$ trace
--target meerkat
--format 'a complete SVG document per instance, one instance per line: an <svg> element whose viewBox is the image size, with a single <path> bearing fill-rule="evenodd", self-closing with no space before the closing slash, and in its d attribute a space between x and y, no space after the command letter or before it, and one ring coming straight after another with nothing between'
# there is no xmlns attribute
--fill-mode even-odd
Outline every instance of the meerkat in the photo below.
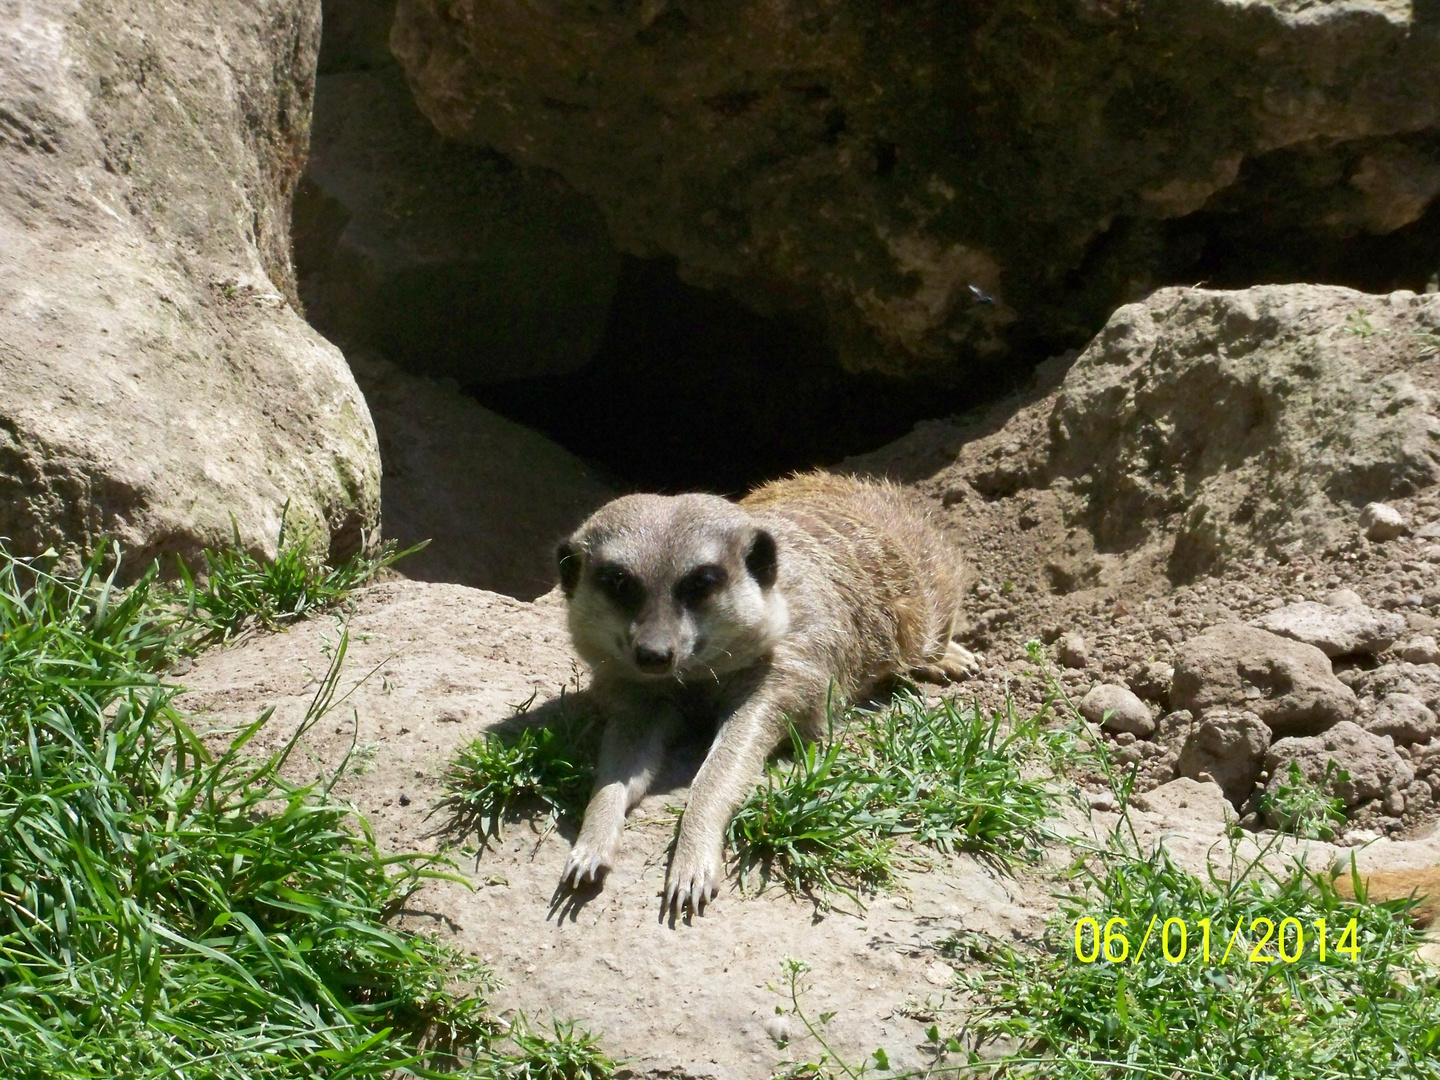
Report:
<svg viewBox="0 0 1440 1080"><path fill-rule="evenodd" d="M562 888L600 882L615 862L627 813L646 793L661 767L668 744L691 723L718 722L717 732L693 783L668 874L662 911L701 913L724 881L724 835L736 810L763 775L767 757L789 738L790 724L809 739L824 734L828 702L852 702L887 677L909 673L932 682L959 679L974 660L951 639L960 608L963 564L956 549L904 490L892 484L812 472L770 483L736 503L714 495L626 495L605 505L558 547L558 562L572 642L593 671L592 691L606 717L594 790L561 878Z"/></svg>

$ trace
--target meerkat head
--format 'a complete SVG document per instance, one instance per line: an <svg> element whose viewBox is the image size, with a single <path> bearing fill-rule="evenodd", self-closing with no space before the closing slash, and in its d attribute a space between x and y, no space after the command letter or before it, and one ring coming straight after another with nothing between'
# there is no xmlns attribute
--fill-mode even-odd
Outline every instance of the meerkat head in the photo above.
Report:
<svg viewBox="0 0 1440 1080"><path fill-rule="evenodd" d="M568 601L569 626L577 650L599 675L632 679L707 678L743 668L770 651L790 627L786 602L777 589L778 555L775 539L738 506L718 496L690 494L677 496L633 495L616 499L598 511L557 549L561 584Z"/></svg>

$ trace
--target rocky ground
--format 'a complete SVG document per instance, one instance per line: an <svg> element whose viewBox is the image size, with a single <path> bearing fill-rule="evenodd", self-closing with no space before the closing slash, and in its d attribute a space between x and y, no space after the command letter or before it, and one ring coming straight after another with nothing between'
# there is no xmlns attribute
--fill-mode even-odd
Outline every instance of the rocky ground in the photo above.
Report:
<svg viewBox="0 0 1440 1080"><path fill-rule="evenodd" d="M1273 837L1251 797L1276 785L1292 760L1345 801L1350 819L1335 843L1287 843L1317 868L1355 852L1362 868L1440 865L1440 748L1434 711L1440 706L1440 462L1433 394L1440 389L1440 297L1380 296L1301 286L1228 293L1170 289L1120 311L1086 352L1049 363L1028 395L983 414L923 425L908 438L846 467L902 478L928 497L973 561L964 641L977 658L978 677L958 689L989 706L1039 707L1047 681L1025 653L1028 640L1048 642L1051 669L1081 711L1106 727L1121 761L1139 765L1136 821L1145 844L1161 839L1192 870L1223 853L1227 820L1249 827L1242 854ZM494 966L504 983L496 1005L534 1019L578 1018L637 1076L755 1077L819 1052L784 1007L783 957L809 963L809 1014L832 1013L831 1043L854 1061L883 1045L896 1065L920 1063L925 1025L964 1008L932 943L959 928L1034 942L1065 883L1068 848L1057 844L1042 863L1007 873L966 856L942 859L860 910L818 910L776 891L757 897L731 889L703 918L673 926L658 918L667 851L694 757L681 761L632 817L621 862L600 894L558 903L553 889L571 837L518 824L476 858L473 837L450 850L466 883L433 884L413 898L405 923L444 935ZM455 584L392 579L363 591L351 612L212 651L177 677L191 689L181 703L223 729L276 707L265 745L277 747L303 715L348 624L345 699L307 739L316 777L354 753L340 790L368 816L384 848L443 847L443 773L455 750L526 703L532 716L584 704L584 674L570 652L557 593L528 602ZM1113 794L1093 783L1066 801L1060 831L1094 836L1116 822ZM445 522L415 503L409 530ZM1349 778L1324 775L1332 757Z"/></svg>
<svg viewBox="0 0 1440 1080"><path fill-rule="evenodd" d="M963 541L975 569L965 639L982 664L975 690L990 705L1010 694L1038 706L1044 690L1028 673L1027 640L1049 644L1068 692L1081 704L1097 685L1119 687L1090 699L1096 721L1106 705L1117 713L1108 726L1124 761L1139 763L1141 787L1209 773L1245 814L1255 785L1273 787L1292 759L1323 770L1326 758L1370 779L1342 792L1359 838L1377 832L1411 834L1433 823L1440 783L1434 712L1440 701L1435 635L1440 628L1440 433L1433 402L1440 387L1440 341L1433 328L1440 298L1402 293L1376 298L1342 289L1296 286L1228 293L1169 289L1119 311L1086 352L1044 366L1030 395L978 415L922 425L909 437L847 466L916 483ZM1315 757L1311 738L1336 726L1345 746Z"/></svg>

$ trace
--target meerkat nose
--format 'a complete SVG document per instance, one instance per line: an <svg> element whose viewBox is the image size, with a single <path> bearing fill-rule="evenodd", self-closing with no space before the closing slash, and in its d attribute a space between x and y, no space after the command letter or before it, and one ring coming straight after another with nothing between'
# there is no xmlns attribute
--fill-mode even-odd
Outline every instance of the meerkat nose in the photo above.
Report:
<svg viewBox="0 0 1440 1080"><path fill-rule="evenodd" d="M643 645L637 644L635 648L635 663L638 669L644 672L657 674L666 672L672 667L674 659L674 651L670 647L661 652Z"/></svg>

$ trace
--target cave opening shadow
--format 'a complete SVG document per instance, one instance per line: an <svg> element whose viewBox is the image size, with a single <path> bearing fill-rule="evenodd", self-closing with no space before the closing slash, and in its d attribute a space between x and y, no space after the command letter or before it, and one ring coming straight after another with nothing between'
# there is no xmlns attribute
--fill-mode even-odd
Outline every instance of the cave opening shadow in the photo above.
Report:
<svg viewBox="0 0 1440 1080"><path fill-rule="evenodd" d="M821 328L799 317L758 315L724 292L704 290L681 281L674 259L625 259L602 341L590 363L575 373L465 387L482 405L545 433L570 450L607 470L622 487L666 492L705 490L735 495L769 479L874 449L906 433L917 420L948 415L974 402L976 394L843 371Z"/></svg>

